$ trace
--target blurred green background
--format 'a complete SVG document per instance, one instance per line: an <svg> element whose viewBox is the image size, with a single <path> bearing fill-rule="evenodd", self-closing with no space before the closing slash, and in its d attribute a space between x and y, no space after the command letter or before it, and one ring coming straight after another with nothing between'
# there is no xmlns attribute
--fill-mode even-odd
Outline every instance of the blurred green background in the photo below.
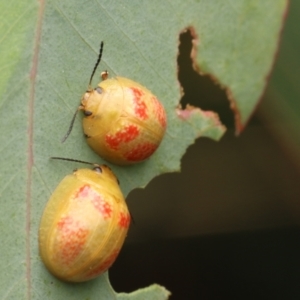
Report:
<svg viewBox="0 0 300 300"><path fill-rule="evenodd" d="M278 299L300 299L300 233L299 229L300 217L300 66L300 39L299 30L300 0L292 0L290 6L280 45L277 59L262 101L246 128L239 137L235 136L234 122L225 93L206 76L200 76L193 70L190 57L191 39L189 32L181 34L179 52L179 78L185 94L182 100L183 105L190 104L218 112L221 119L228 129L221 141L217 143L207 139L200 139L189 148L182 160L182 173L166 174L156 178L143 190L136 190L131 193L127 200L135 221L120 257L110 271L111 282L116 291L129 291L156 282L166 286L173 294L172 299Z"/></svg>

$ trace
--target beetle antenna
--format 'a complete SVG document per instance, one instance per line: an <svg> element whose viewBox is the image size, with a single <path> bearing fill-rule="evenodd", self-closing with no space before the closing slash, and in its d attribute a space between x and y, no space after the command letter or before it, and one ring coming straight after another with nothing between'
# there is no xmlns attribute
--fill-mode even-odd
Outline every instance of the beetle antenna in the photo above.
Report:
<svg viewBox="0 0 300 300"><path fill-rule="evenodd" d="M89 83L89 86L91 86L91 83L96 70L101 60L104 44L104 43L105 42L101 41L99 53L98 58L91 75ZM70 134L72 130L74 124L78 111L82 109L81 105L76 111L74 114L72 119L68 130L64 137L62 138L61 142L64 143Z"/></svg>
<svg viewBox="0 0 300 300"><path fill-rule="evenodd" d="M90 165L95 166L100 166L97 164L93 163L80 160L68 158L58 157L50 157L51 159L62 160L68 161L81 163Z"/></svg>
<svg viewBox="0 0 300 300"><path fill-rule="evenodd" d="M105 42L101 41L99 53L97 61L92 72L89 83L89 86L91 86L91 83L96 70L101 60L103 49L104 43Z"/></svg>
<svg viewBox="0 0 300 300"><path fill-rule="evenodd" d="M80 109L77 109L74 114L73 116L68 130L64 137L62 138L61 142L64 143L70 134L72 130L77 114Z"/></svg>

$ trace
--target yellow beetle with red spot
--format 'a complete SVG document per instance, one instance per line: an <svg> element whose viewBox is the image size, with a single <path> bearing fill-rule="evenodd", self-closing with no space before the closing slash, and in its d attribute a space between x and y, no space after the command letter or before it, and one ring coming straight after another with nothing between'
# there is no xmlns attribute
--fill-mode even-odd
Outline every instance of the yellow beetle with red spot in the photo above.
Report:
<svg viewBox="0 0 300 300"><path fill-rule="evenodd" d="M102 72L102 77L103 81L99 83L97 87L93 89L91 86L91 82L96 69L101 59L103 47L102 41L98 59L91 76L89 87L81 100L81 104L75 114L68 132L64 138L63 141L67 138L71 131L78 110L82 110L85 116L83 120L83 127L89 146L102 157L110 162L121 165L127 165L143 161L153 154L160 144L165 133L167 123L165 111L163 106L159 101L148 89L136 82L123 77L118 77L107 79L108 75L108 71Z"/></svg>
<svg viewBox="0 0 300 300"><path fill-rule="evenodd" d="M46 206L41 220L39 232L39 246L41 258L51 273L62 280L73 282L80 282L92 279L100 275L112 265L119 253L124 242L130 223L130 215L122 193L119 187L117 178L107 165L95 165L95 169L79 169L64 178L53 193Z"/></svg>

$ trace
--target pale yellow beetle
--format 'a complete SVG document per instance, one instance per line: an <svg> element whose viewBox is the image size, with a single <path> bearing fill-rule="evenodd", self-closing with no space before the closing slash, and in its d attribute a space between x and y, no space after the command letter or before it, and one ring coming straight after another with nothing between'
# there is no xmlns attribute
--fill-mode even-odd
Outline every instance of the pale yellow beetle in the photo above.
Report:
<svg viewBox="0 0 300 300"><path fill-rule="evenodd" d="M118 180L108 166L94 164L94 169L83 169L75 170L72 175L67 175L60 183L48 201L41 220L39 232L39 246L41 258L51 273L62 280L74 282L87 281L100 275L112 265L121 249L130 224L130 215L123 195L119 187ZM84 163L88 162L69 159L63 159Z"/></svg>
<svg viewBox="0 0 300 300"><path fill-rule="evenodd" d="M103 41L101 45L98 59L92 73L87 91L83 96L81 100L81 104L76 111L73 118L69 129L63 140L64 142L72 130L74 121L78 111L82 110L85 116L83 120L83 128L89 145L95 152L108 161L116 164L123 165L133 164L144 160L151 156L156 150L160 144L165 133L167 124L165 109L159 100L146 88L140 84L132 80L122 77L117 77L108 79L108 71L101 73L103 81L99 83L96 88L92 88L91 83L94 74L101 59L103 48Z"/></svg>

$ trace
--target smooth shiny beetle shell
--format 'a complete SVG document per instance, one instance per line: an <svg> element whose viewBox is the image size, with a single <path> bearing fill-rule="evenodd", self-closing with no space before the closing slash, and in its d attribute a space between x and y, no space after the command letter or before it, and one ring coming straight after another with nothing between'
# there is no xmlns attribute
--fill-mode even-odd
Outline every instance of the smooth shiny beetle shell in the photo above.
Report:
<svg viewBox="0 0 300 300"><path fill-rule="evenodd" d="M120 251L127 233L130 222L130 214L116 178L107 166L103 165L94 170L88 169L79 169L64 178L53 193L47 204L42 217L39 232L39 246L41 258L51 273L63 280L73 282L80 282L92 279L100 275L112 265Z"/></svg>
<svg viewBox="0 0 300 300"><path fill-rule="evenodd" d="M83 120L83 124L84 132L87 138L87 142L93 150L106 160L116 164L123 165L132 164L143 161L152 155L158 147L164 135L167 123L165 110L163 106L155 96L147 89L138 83L126 78L120 77L116 77L101 81L96 88L92 90L88 90L83 96L81 100L81 108L84 112L85 116Z"/></svg>

